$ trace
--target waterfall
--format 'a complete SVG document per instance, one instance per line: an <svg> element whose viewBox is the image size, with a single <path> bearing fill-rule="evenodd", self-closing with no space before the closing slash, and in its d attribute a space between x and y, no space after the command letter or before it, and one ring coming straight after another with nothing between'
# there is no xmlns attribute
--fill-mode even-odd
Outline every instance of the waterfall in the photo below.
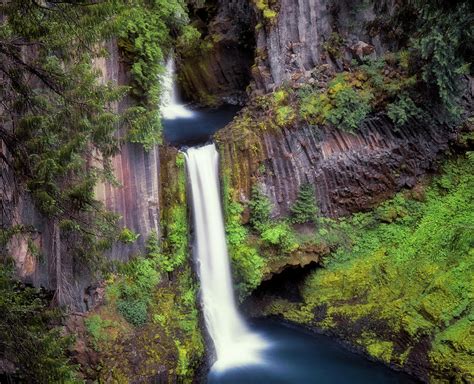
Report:
<svg viewBox="0 0 474 384"><path fill-rule="evenodd" d="M166 65L166 71L162 80L163 91L164 89L160 108L163 119L173 120L179 118L189 118L193 117L194 113L184 105L179 103L176 84L174 80L175 72L175 62L172 54L168 59Z"/></svg>
<svg viewBox="0 0 474 384"><path fill-rule="evenodd" d="M219 189L218 168L218 155L214 143L206 146L189 148L186 153L186 160L191 187L196 239L194 255L196 259L201 285L201 293L206 326L215 346L217 356L217 360L213 367L214 370L223 370L233 367L259 363L261 359L259 355L265 344L260 336L250 331L247 325L238 312L233 291L230 266L226 243Z"/></svg>

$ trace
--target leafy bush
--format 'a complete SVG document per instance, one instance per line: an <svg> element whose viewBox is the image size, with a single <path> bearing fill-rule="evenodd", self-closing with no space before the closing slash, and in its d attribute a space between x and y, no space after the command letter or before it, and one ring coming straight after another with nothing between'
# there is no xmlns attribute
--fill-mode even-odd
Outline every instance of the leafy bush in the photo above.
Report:
<svg viewBox="0 0 474 384"><path fill-rule="evenodd" d="M292 124L295 120L296 119L296 115L295 111L292 106L286 105L287 106L282 106L277 108L276 111L276 118L275 120L277 124L281 127L287 126Z"/></svg>
<svg viewBox="0 0 474 384"><path fill-rule="evenodd" d="M147 248L148 252L147 257L138 256L129 261L128 263L119 265L119 274L116 281L112 285L108 287L108 296L114 299L118 310L127 321L136 326L142 325L146 322L148 317L147 312L154 291L161 280L160 271L165 271L159 266L162 259L161 253L159 253L158 244L156 235L152 234L147 244Z"/></svg>
<svg viewBox="0 0 474 384"><path fill-rule="evenodd" d="M313 124L321 124L330 123L343 130L352 131L358 128L367 115L371 110L370 102L373 97L372 93L368 90L356 90L347 80L347 74L339 74L329 83L327 92L321 93L313 93L308 95L302 99L300 109L301 116L309 122Z"/></svg>
<svg viewBox="0 0 474 384"><path fill-rule="evenodd" d="M317 212L316 199L314 187L308 183L303 183L300 187L297 198L295 202L291 208L292 217L291 219L293 223L301 223L314 222L316 218Z"/></svg>
<svg viewBox="0 0 474 384"><path fill-rule="evenodd" d="M372 110L369 103L373 96L372 94L362 91L357 91L353 88L346 85L342 78L335 77L337 78L331 82L329 88L329 97L332 107L325 116L328 121L337 127L347 131L352 131L358 128L367 115Z"/></svg>
<svg viewBox="0 0 474 384"><path fill-rule="evenodd" d="M179 52L183 55L193 55L200 46L201 32L193 26L189 25L184 26L180 35L177 40L177 48Z"/></svg>
<svg viewBox="0 0 474 384"><path fill-rule="evenodd" d="M276 246L281 252L286 253L290 253L296 250L299 246L299 245L290 226L285 222L275 222L269 223L263 226L261 234L261 239L267 244L272 246Z"/></svg>
<svg viewBox="0 0 474 384"><path fill-rule="evenodd" d="M239 298L242 300L246 297L261 283L263 276L263 269L265 265L265 261L254 246L252 246L245 242L239 244L230 246L229 249L232 259L233 273Z"/></svg>
<svg viewBox="0 0 474 384"><path fill-rule="evenodd" d="M86 329L92 338L93 345L96 350L100 349L101 344L111 339L108 331L109 329L115 326L114 322L110 320L102 319L100 315L95 314L85 319L85 325Z"/></svg>
<svg viewBox="0 0 474 384"><path fill-rule="evenodd" d="M140 326L146 323L148 318L148 306L147 302L141 299L130 299L128 300L121 300L117 302L117 309L127 321L131 324L135 326Z"/></svg>
<svg viewBox="0 0 474 384"><path fill-rule="evenodd" d="M394 103L389 104L387 107L387 114L390 119L394 122L396 126L401 126L407 123L409 119L413 117L420 116L421 112L420 108L418 108L411 98L405 94L401 94Z"/></svg>
<svg viewBox="0 0 474 384"><path fill-rule="evenodd" d="M131 230L127 228L124 228L119 235L119 240L124 243L126 244L133 243L139 238L140 234L137 234Z"/></svg>

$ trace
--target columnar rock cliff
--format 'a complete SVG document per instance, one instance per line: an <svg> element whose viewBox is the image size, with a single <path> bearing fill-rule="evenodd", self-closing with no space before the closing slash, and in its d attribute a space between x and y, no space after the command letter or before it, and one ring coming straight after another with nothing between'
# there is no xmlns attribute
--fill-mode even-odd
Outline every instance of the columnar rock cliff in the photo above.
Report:
<svg viewBox="0 0 474 384"><path fill-rule="evenodd" d="M243 201L249 200L251 185L261 183L266 193L274 204L273 216L285 216L296 198L301 183L309 182L315 186L319 209L323 215L334 217L369 208L404 187L413 187L420 176L436 169L436 162L448 147L448 142L454 138L454 133L449 134L449 128L442 126L428 126L415 120L407 127L396 131L387 118L381 116L368 119L357 133L349 133L326 127L318 127L305 125L257 134L255 141L250 143L242 137L238 131L234 131L231 126L219 133L218 137L225 167L230 167L233 183Z"/></svg>

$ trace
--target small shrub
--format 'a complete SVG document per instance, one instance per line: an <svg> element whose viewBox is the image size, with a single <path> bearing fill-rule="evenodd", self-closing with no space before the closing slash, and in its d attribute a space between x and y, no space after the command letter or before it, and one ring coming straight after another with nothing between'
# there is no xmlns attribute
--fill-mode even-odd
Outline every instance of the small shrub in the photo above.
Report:
<svg viewBox="0 0 474 384"><path fill-rule="evenodd" d="M321 93L311 93L307 95L302 99L300 107L300 113L302 117L312 124L321 124L330 123L343 130L352 131L358 128L367 115L372 109L370 105L373 95L369 90L357 90L348 81L347 74L339 74L329 83L327 92Z"/></svg>
<svg viewBox="0 0 474 384"><path fill-rule="evenodd" d="M254 247L250 246L246 242L230 247L230 253L232 257L233 273L234 277L237 282L237 290L240 300L244 299L254 289L261 283L263 276L263 269L265 264L264 260Z"/></svg>
<svg viewBox="0 0 474 384"><path fill-rule="evenodd" d="M181 34L178 38L176 43L178 51L185 56L191 56L196 53L200 46L201 33L195 27L190 25L187 25L182 28Z"/></svg>
<svg viewBox="0 0 474 384"><path fill-rule="evenodd" d="M353 131L358 128L367 115L372 110L369 103L373 96L371 93L363 91L357 91L352 87L347 84L341 76L337 76L329 85L329 96L332 107L325 116L328 121L337 127L347 131Z"/></svg>
<svg viewBox="0 0 474 384"><path fill-rule="evenodd" d="M288 105L287 105L286 106L282 106L277 108L276 111L276 122L278 126L282 127L290 125L293 123L296 118L296 114L294 108Z"/></svg>
<svg viewBox="0 0 474 384"><path fill-rule="evenodd" d="M137 234L131 230L127 228L124 228L119 235L119 240L123 243L128 244L133 243L139 238L140 234Z"/></svg>
<svg viewBox="0 0 474 384"><path fill-rule="evenodd" d="M409 96L405 94L401 94L394 103L387 105L387 114L389 118L393 121L396 126L402 126L407 123L410 118L418 116L421 114L421 110L420 110Z"/></svg>
<svg viewBox="0 0 474 384"><path fill-rule="evenodd" d="M114 326L114 322L110 320L102 319L100 315L95 314L85 319L85 325L86 329L92 338L93 345L96 350L99 349L101 344L110 340L110 336L106 329Z"/></svg>
<svg viewBox="0 0 474 384"><path fill-rule="evenodd" d="M145 301L137 299L132 299L130 300L122 300L118 301L117 305L117 309L126 320L131 324L135 326L140 326L146 323L148 318L147 309L147 304Z"/></svg>
<svg viewBox="0 0 474 384"><path fill-rule="evenodd" d="M272 246L276 246L281 252L286 253L290 253L296 250L299 246L294 234L290 226L285 222L278 222L276 223L270 223L265 225L262 230L261 235L261 239L266 243Z"/></svg>

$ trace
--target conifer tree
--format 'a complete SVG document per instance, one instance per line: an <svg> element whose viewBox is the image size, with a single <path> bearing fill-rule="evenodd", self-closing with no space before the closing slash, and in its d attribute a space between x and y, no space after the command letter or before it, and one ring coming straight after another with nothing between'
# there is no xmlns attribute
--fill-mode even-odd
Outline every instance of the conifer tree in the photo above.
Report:
<svg viewBox="0 0 474 384"><path fill-rule="evenodd" d="M268 197L264 194L259 186L256 185L252 187L251 199L249 203L250 211L250 222L256 230L261 230L264 224L268 222L272 208Z"/></svg>
<svg viewBox="0 0 474 384"><path fill-rule="evenodd" d="M301 223L314 222L316 217L317 212L316 199L314 188L311 184L307 183L303 183L300 187L297 198L295 202L291 208L292 217L291 221L294 223Z"/></svg>

